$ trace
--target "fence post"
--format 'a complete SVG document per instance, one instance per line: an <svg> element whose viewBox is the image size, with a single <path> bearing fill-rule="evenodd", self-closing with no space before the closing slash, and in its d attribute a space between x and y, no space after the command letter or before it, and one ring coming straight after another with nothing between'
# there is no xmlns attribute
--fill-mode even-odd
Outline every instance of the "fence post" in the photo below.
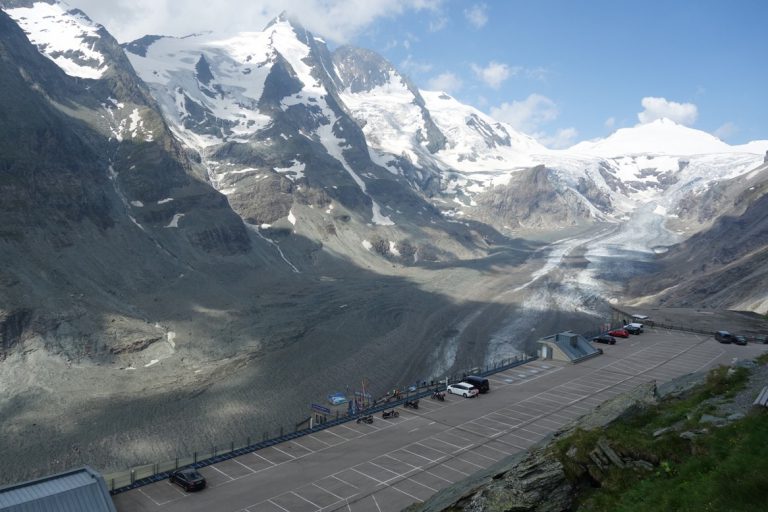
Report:
<svg viewBox="0 0 768 512"><path fill-rule="evenodd" d="M197 462L197 451L194 451L193 454L193 463L196 464Z"/></svg>
<svg viewBox="0 0 768 512"><path fill-rule="evenodd" d="M230 452L233 452L234 450L234 441L231 441L230 448Z"/></svg>
<svg viewBox="0 0 768 512"><path fill-rule="evenodd" d="M135 481L135 470L131 469L130 472L130 482L132 485Z"/></svg>

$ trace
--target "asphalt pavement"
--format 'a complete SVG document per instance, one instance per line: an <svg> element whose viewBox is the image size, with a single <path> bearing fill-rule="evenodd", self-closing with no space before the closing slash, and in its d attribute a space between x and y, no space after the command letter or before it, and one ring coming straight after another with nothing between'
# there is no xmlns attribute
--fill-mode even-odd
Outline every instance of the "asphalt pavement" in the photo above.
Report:
<svg viewBox="0 0 768 512"><path fill-rule="evenodd" d="M606 400L652 379L661 383L692 372L731 362L735 357L753 357L768 350L766 345L739 346L718 344L712 337L655 329L651 329L638 336L618 340L615 346L601 346L605 354L575 365L549 361L536 361L490 376L491 392L471 399L448 395L444 402L421 398L418 410L399 408L399 418L383 419L378 414L372 424L346 423L201 469L209 484L206 490L189 494L165 480L114 496L117 511L325 512L340 510L351 512L396 512L413 503L426 500L436 492L501 459L525 449Z"/></svg>

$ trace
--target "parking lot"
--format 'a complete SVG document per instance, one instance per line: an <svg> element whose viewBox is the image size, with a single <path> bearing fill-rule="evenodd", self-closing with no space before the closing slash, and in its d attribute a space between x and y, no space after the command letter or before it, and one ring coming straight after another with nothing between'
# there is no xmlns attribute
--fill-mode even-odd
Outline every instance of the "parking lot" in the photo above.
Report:
<svg viewBox="0 0 768 512"><path fill-rule="evenodd" d="M423 501L441 489L509 455L526 448L606 400L653 378L661 383L682 375L731 361L735 357L753 357L767 350L767 345L734 346L720 344L710 337L656 329L603 348L605 354L576 365L547 361L536 361L490 376L491 392L472 399L448 395L445 402L422 398L419 410L399 408L400 417L386 420L377 415L372 425L350 422L201 469L208 482L208 488L200 492L188 494L166 480L114 496L117 511L311 512L340 510L384 512L400 510L414 502Z"/></svg>

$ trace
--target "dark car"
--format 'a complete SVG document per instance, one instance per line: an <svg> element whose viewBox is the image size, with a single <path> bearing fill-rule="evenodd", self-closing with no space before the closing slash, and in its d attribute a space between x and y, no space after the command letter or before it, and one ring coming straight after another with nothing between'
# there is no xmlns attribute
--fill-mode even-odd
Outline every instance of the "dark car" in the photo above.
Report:
<svg viewBox="0 0 768 512"><path fill-rule="evenodd" d="M593 342L613 345L616 343L616 339L612 336L605 334L594 337L592 340Z"/></svg>
<svg viewBox="0 0 768 512"><path fill-rule="evenodd" d="M608 331L608 335L616 337L627 338L629 337L629 333L626 329L622 328L620 329L616 329Z"/></svg>
<svg viewBox="0 0 768 512"><path fill-rule="evenodd" d="M638 323L631 323L626 325L622 328L625 330L629 333L634 335L638 335L642 333L643 331L643 325Z"/></svg>
<svg viewBox="0 0 768 512"><path fill-rule="evenodd" d="M474 387L478 389L479 393L487 393L490 389L490 387L488 379L478 376L471 375L464 378L463 381L469 383Z"/></svg>
<svg viewBox="0 0 768 512"><path fill-rule="evenodd" d="M173 472L170 477L170 481L178 485L188 492L204 489L206 485L206 479L194 468L188 468Z"/></svg>
<svg viewBox="0 0 768 512"><path fill-rule="evenodd" d="M747 345L747 339L745 336L741 335L735 335L733 341L734 344L743 346Z"/></svg>
<svg viewBox="0 0 768 512"><path fill-rule="evenodd" d="M735 340L735 336L727 331L717 331L714 336L714 337L718 342L726 344L733 343Z"/></svg>

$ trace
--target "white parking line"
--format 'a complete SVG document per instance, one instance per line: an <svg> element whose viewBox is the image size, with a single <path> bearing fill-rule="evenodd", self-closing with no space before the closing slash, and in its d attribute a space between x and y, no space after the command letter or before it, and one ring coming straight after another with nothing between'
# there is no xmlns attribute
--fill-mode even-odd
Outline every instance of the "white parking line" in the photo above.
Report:
<svg viewBox="0 0 768 512"><path fill-rule="evenodd" d="M174 500L170 500L162 503L158 502L153 498L146 493L140 486L138 489L140 493L144 495L144 496L155 504L155 505L160 506L171 501L176 501ZM183 495L181 496L186 496L187 494L183 492L179 489L175 489L178 491Z"/></svg>
<svg viewBox="0 0 768 512"><path fill-rule="evenodd" d="M480 465L465 459L460 456L457 456L456 459L461 461L472 465L482 469L484 467Z"/></svg>
<svg viewBox="0 0 768 512"><path fill-rule="evenodd" d="M356 469L355 467L352 467L348 469L352 471L353 471L376 482L380 485L386 485L385 482L367 474L361 471ZM365 463L360 463L362 464L357 464L360 465Z"/></svg>
<svg viewBox="0 0 768 512"><path fill-rule="evenodd" d="M273 445L272 448L288 456L292 459L296 459L297 457L277 447L277 445Z"/></svg>
<svg viewBox="0 0 768 512"><path fill-rule="evenodd" d="M423 500L399 488L394 485L390 485L389 487L415 500L420 503L424 502L423 501Z"/></svg>
<svg viewBox="0 0 768 512"><path fill-rule="evenodd" d="M290 512L289 510L275 502L270 499L266 500L266 501L277 507L278 507L286 512Z"/></svg>
<svg viewBox="0 0 768 512"><path fill-rule="evenodd" d="M320 439L313 434L311 435L308 436L308 437L315 440L315 441L319 442L327 447L332 445Z"/></svg>
<svg viewBox="0 0 768 512"><path fill-rule="evenodd" d="M253 473L257 472L252 468L242 463L237 459L240 457L236 457L232 459L230 459L237 463L249 470Z"/></svg>
<svg viewBox="0 0 768 512"><path fill-rule="evenodd" d="M356 489L359 489L359 487L336 476L337 474L342 472L345 471L351 468L345 468L344 470L340 471L337 473L330 475L333 478Z"/></svg>
<svg viewBox="0 0 768 512"><path fill-rule="evenodd" d="M233 480L235 479L223 471L219 469L214 465L213 465L208 466L208 467L220 473L225 476L231 480Z"/></svg>
<svg viewBox="0 0 768 512"><path fill-rule="evenodd" d="M290 494L292 494L297 497L305 501L318 509L320 509L323 508L304 497L300 495L293 491L290 491Z"/></svg>
<svg viewBox="0 0 768 512"><path fill-rule="evenodd" d="M372 498L377 508L378 512L382 512L380 507L377 501L376 500L374 495L371 495Z"/></svg>
<svg viewBox="0 0 768 512"><path fill-rule="evenodd" d="M434 493L435 493L439 490L432 488L432 487L425 484L414 479L412 479L409 481L417 484L433 492Z"/></svg>
<svg viewBox="0 0 768 512"><path fill-rule="evenodd" d="M314 482L309 485L311 485L317 488L322 491L327 493L331 495L339 500L343 500L345 499L337 495L331 491L320 486L316 483Z"/></svg>
<svg viewBox="0 0 768 512"><path fill-rule="evenodd" d="M429 461L432 462L436 462L441 460L446 457L444 457L444 456L437 459L431 459L427 457L421 455L417 453L411 451L404 447L399 449L401 450L411 454Z"/></svg>

